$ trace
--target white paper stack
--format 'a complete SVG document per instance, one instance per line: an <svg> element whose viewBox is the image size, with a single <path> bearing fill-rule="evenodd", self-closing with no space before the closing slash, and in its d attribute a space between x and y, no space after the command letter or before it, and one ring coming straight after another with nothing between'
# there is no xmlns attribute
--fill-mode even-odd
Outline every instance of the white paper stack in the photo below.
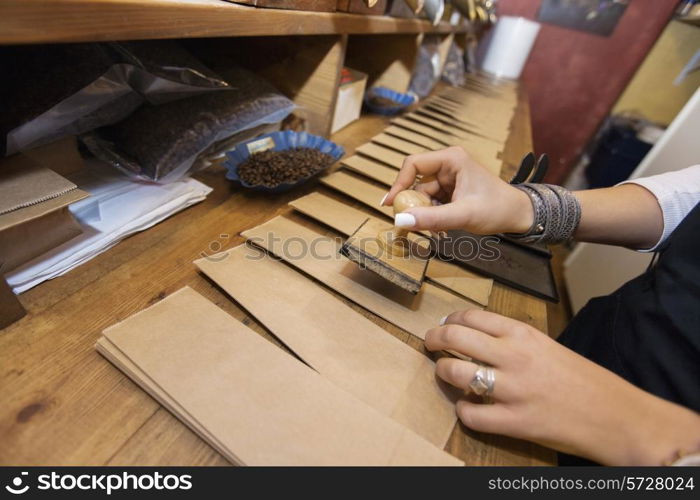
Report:
<svg viewBox="0 0 700 500"><path fill-rule="evenodd" d="M70 206L70 210L83 228L83 234L30 261L5 276L15 293L21 293L45 281L64 274L110 248L126 237L156 224L181 210L205 199L212 189L190 177L168 184L156 184L133 181L113 168L97 161L88 161L86 167L68 178L79 187L90 193L90 197Z"/></svg>

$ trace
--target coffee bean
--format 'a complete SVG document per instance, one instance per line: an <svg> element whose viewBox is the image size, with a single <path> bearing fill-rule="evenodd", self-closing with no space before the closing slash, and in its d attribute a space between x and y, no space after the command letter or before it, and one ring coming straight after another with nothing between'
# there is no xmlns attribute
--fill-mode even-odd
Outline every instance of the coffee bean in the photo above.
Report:
<svg viewBox="0 0 700 500"><path fill-rule="evenodd" d="M312 148L296 148L282 151L265 151L253 154L238 167L238 174L241 180L250 185L254 186L275 187L285 183L294 183L302 179L315 175L335 162L335 157Z"/></svg>

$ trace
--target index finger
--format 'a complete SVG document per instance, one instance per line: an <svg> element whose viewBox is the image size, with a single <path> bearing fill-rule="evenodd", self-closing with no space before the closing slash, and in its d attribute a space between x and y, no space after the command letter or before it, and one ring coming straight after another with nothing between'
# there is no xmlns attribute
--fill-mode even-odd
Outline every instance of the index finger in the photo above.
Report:
<svg viewBox="0 0 700 500"><path fill-rule="evenodd" d="M433 175L440 171L444 163L445 154L444 150L436 151L407 156L404 160L403 164L397 178L382 203L387 206L392 204L395 196L401 191L411 188L418 174L425 176Z"/></svg>
<svg viewBox="0 0 700 500"><path fill-rule="evenodd" d="M468 310L455 312L447 316L440 321L441 325L453 324L466 326L483 332L496 337L502 337L515 329L520 329L526 326L524 323L499 314L478 309L470 309Z"/></svg>

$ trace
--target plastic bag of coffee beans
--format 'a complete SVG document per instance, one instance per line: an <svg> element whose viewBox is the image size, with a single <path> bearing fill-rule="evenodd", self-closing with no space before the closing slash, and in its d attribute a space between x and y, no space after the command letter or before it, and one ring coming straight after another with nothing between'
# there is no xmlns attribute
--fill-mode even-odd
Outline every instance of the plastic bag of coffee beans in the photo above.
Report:
<svg viewBox="0 0 700 500"><path fill-rule="evenodd" d="M420 47L409 87L409 92L413 93L422 98L428 96L440 77L440 59L439 50L440 38L436 35L425 35Z"/></svg>
<svg viewBox="0 0 700 500"><path fill-rule="evenodd" d="M0 48L0 66L5 72L1 81L0 93L7 105L0 117L0 153L8 155L47 143L68 135L77 135L102 126L114 123L126 117L144 102L159 103L225 88L226 82L206 67L175 41L146 41L136 42L103 43L4 47Z"/></svg>
<svg viewBox="0 0 700 500"><path fill-rule="evenodd" d="M220 73L231 87L220 92L204 94L159 105L145 105L117 124L102 128L82 136L82 141L95 156L112 164L134 177L161 182L172 182L191 172L199 156L207 156L222 143L230 144L238 139L243 140L250 138L249 131L258 131L266 125L277 124L290 114L295 107L292 101L281 94L265 80L243 69L237 68Z"/></svg>
<svg viewBox="0 0 700 500"><path fill-rule="evenodd" d="M441 79L451 85L456 86L463 86L466 80L465 75L464 52L457 44L453 42L450 47L447 55Z"/></svg>

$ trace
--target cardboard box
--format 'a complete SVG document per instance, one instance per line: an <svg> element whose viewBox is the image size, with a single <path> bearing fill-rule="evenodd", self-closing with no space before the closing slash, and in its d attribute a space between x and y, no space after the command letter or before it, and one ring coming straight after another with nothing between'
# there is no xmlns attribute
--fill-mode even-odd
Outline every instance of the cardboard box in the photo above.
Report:
<svg viewBox="0 0 700 500"><path fill-rule="evenodd" d="M348 68L343 68L338 93L331 130L332 134L359 118L361 111L367 79L367 74Z"/></svg>

